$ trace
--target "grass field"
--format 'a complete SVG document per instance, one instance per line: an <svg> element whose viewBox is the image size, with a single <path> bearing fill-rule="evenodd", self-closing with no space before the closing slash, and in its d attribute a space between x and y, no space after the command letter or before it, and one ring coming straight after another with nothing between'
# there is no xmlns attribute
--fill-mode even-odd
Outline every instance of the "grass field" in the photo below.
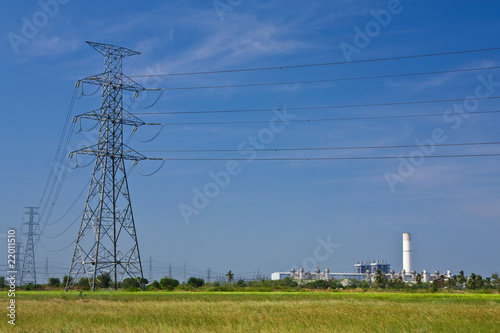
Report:
<svg viewBox="0 0 500 333"><path fill-rule="evenodd" d="M85 298L80 298L78 292L46 291L16 292L16 328L8 326L6 314L0 327L2 332L14 331L19 332L500 332L500 294L438 294L334 292L262 293L232 293L194 292L190 293L101 291L93 293L87 291ZM3 304L8 304L7 293L2 293Z"/></svg>

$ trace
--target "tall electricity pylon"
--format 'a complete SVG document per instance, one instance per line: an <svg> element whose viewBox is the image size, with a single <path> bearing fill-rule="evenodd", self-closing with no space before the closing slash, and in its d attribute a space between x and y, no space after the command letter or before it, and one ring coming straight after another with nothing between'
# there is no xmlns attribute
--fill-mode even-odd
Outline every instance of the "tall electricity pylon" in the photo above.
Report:
<svg viewBox="0 0 500 333"><path fill-rule="evenodd" d="M49 282L49 278L48 263L48 257L46 257L45 265L44 280L48 282L47 283Z"/></svg>
<svg viewBox="0 0 500 333"><path fill-rule="evenodd" d="M102 86L101 108L78 116L73 120L84 119L99 121L99 138L97 144L74 152L70 154L94 155L96 159L86 202L66 285L66 291L82 277L88 277L91 289L95 290L102 275L109 275L115 289L124 277L139 278L142 290L144 279L125 167L125 160L131 160L135 163L146 158L124 144L123 135L124 125L137 127L145 124L124 109L122 104L124 91L134 92L136 95L145 89L122 73L122 59L129 56L138 55L137 51L102 43L86 42L104 56L104 73L89 77L79 81L78 84L89 84Z"/></svg>
<svg viewBox="0 0 500 333"><path fill-rule="evenodd" d="M22 236L18 242L16 239L16 254L15 271L18 272L22 272L22 265L24 261L24 254L23 256L24 249L22 240ZM21 224L20 236L21 235L23 235L23 224ZM20 285L20 278L17 282L18 285Z"/></svg>
<svg viewBox="0 0 500 333"><path fill-rule="evenodd" d="M23 235L26 236L26 245L24 251L24 256L21 273L20 281L20 285L25 285L30 282L36 285L36 277L35 254L34 238L36 235L35 230L35 226L39 224L35 220L35 216L39 214L35 211L39 208L37 207L25 207L29 210L24 214L28 215L28 221L23 223L27 226L28 231L24 232Z"/></svg>

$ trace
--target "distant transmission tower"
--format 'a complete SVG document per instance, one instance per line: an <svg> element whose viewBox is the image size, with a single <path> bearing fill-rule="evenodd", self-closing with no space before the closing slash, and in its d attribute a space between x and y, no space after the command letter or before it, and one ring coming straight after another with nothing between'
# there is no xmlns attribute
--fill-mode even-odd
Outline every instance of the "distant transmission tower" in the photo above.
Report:
<svg viewBox="0 0 500 333"><path fill-rule="evenodd" d="M24 251L24 258L21 272L20 283L21 285L25 285L31 282L35 285L37 284L36 277L35 254L34 238L37 235L34 230L36 225L38 224L35 220L35 216L39 214L35 211L39 208L37 207L25 207L29 210L24 214L28 215L28 221L23 223L27 226L28 231L24 232L23 235L26 236L26 245Z"/></svg>
<svg viewBox="0 0 500 333"><path fill-rule="evenodd" d="M78 82L102 86L101 108L84 114L74 118L99 121L99 138L97 144L72 153L97 156L89 190L70 268L66 291L83 276L89 278L91 290L95 289L101 275L109 273L115 290L124 277L140 278L141 287L144 291L143 279L144 279L125 167L125 160L138 161L147 159L124 144L123 135L124 125L137 127L145 124L124 109L122 104L124 90L137 94L145 89L122 73L122 58L140 54L125 48L106 44L86 42L105 57L104 66L104 73L83 79Z"/></svg>
<svg viewBox="0 0 500 333"><path fill-rule="evenodd" d="M22 242L22 237L20 237L18 242L16 242L16 254L15 271L18 272L19 276L22 269L22 264L24 260L24 254L23 256L24 248ZM23 233L23 224L21 224L21 229L19 234L22 235ZM17 284L21 285L20 284L20 280L21 279L17 280Z"/></svg>
<svg viewBox="0 0 500 333"><path fill-rule="evenodd" d="M17 272L21 272L22 268L23 257L24 257L22 253L23 250L22 243L20 242L16 244L16 254L15 271ZM17 282L20 284L20 281Z"/></svg>
<svg viewBox="0 0 500 333"><path fill-rule="evenodd" d="M48 263L48 257L46 257L45 268L44 276L44 280L47 281L48 284L49 278Z"/></svg>

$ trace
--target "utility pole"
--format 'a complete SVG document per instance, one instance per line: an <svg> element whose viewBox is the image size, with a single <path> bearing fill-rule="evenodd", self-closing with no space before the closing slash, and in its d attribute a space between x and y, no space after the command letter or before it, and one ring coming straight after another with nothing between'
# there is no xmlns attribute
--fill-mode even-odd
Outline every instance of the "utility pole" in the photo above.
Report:
<svg viewBox="0 0 500 333"><path fill-rule="evenodd" d="M172 278L172 267L170 262L169 264L169 276L168 274L169 278Z"/></svg>
<svg viewBox="0 0 500 333"><path fill-rule="evenodd" d="M70 157L74 155L91 155L96 157L95 163L81 223L68 276L67 290L82 277L89 277L91 291L95 290L97 279L104 274L109 274L113 282L113 288L117 289L118 284L125 277L140 278L141 287L144 291L143 272L125 166L125 160L137 162L147 158L124 144L124 125L136 128L146 124L123 109L123 95L126 91L134 93L134 97L145 89L122 73L122 58L140 54L132 50L107 44L86 42L104 56L104 73L88 77L78 82L77 86L87 84L102 86L101 108L76 117L74 121L86 119L97 121L99 126L99 136L97 144L71 153Z"/></svg>
<svg viewBox="0 0 500 333"><path fill-rule="evenodd" d="M27 226L28 231L23 233L24 236L26 236L26 245L24 253L24 257L21 274L20 281L20 285L25 285L30 282L36 285L37 283L36 278L36 274L34 237L37 235L34 230L39 223L35 222L35 218L38 214L37 211L38 207L25 207L29 210L23 214L28 215L28 222L23 223Z"/></svg>
<svg viewBox="0 0 500 333"><path fill-rule="evenodd" d="M207 270L207 282L210 282L211 276L211 270L209 267Z"/></svg>

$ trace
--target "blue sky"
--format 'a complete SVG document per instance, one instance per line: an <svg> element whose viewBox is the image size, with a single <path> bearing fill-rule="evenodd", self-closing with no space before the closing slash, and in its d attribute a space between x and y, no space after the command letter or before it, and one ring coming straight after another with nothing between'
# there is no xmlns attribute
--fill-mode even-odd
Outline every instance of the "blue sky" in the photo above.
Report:
<svg viewBox="0 0 500 333"><path fill-rule="evenodd" d="M19 227L25 205L38 205L55 154L76 80L102 72L103 57L84 42L88 40L122 46L142 53L124 61L124 73L130 76L278 66L346 61L341 44L358 48L348 55L349 60L358 60L498 47L498 2L492 1L379 1L233 1L218 13L212 1L108 1L104 4L91 1L40 1L7 4L1 12L2 81L1 85L4 119L1 124L2 155L1 176L2 245L8 228ZM407 171L400 160L238 161L239 173L186 223L179 207L192 206L196 190L202 191L212 180L210 174L226 170L228 161L193 161L141 162L128 176L145 275L148 276L148 258L153 255L155 279L164 275L167 262L173 264L177 274L185 261L191 274L201 275L209 266L214 272L265 273L316 263L322 269L350 272L356 260L386 259L397 272L402 269L401 233L412 232L414 269L465 271L488 275L500 271L498 255L500 175L500 157L472 158L424 158ZM155 151L182 149L238 149L253 136L268 132L274 112L155 115L141 113L184 111L287 108L469 98L479 91L500 97L499 70L476 71L394 78L259 87L165 91L153 108L143 109L159 96L156 92L143 93L130 110L145 121L167 123L163 131L152 142L144 143L156 134L157 127L140 128L130 145L148 157L178 157L242 159L250 155L236 152L216 153L161 153ZM438 138L444 143L498 142L498 114L477 114L473 112L499 110L497 99L477 100L472 111L459 116L446 114L463 106L463 102L451 102L378 107L296 110L287 111L295 119L312 119L427 114L443 115L435 117L288 123L263 145L267 148L290 148L410 145ZM146 88L164 88L314 80L398 74L499 66L500 50L456 55L369 63L236 73L146 78L133 78ZM41 272L48 256L50 275L60 276L69 269L73 247L59 252L76 238L92 166L69 171L43 236L36 255ZM257 158L306 157L406 156L423 152L417 148L372 150L257 152ZM500 153L497 145L485 146L435 147L429 155ZM100 107L99 95L77 99L71 116ZM68 151L94 144L96 131L72 135ZM211 125L167 125L171 123L218 122L263 121L255 124ZM356 34L368 28L371 36L356 45ZM316 250L324 242L331 243L327 250ZM93 87L85 86L85 93L93 93ZM144 176L163 166L153 176Z"/></svg>

